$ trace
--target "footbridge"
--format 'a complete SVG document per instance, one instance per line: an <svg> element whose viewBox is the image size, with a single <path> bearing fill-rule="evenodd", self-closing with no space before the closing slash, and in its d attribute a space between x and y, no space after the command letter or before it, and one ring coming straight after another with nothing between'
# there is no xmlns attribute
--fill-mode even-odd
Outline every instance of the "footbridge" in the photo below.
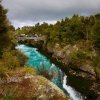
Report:
<svg viewBox="0 0 100 100"><path fill-rule="evenodd" d="M36 33L35 35L33 34L24 35L26 34L19 34L21 35L16 35L16 38L17 42L22 41L30 40L39 41L44 40L42 36L38 36Z"/></svg>

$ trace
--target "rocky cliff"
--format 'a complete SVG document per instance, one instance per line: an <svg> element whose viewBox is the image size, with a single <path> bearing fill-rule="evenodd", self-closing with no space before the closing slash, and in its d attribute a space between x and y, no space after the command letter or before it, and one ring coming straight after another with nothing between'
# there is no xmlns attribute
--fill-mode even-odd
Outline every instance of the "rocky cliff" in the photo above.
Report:
<svg viewBox="0 0 100 100"><path fill-rule="evenodd" d="M88 99L92 100L96 99L94 100L99 100L100 94L100 67L99 63L97 67L95 64L95 60L93 60L97 57L98 53L97 51L96 53L96 50L89 46L88 48L82 45L78 44L74 45L70 45L62 46L60 44L56 43L57 44L50 46L48 43L46 50L46 51L52 55L50 56L58 62L64 65L62 66L64 71L68 74L68 83L73 86L79 91L81 92L88 97Z"/></svg>
<svg viewBox="0 0 100 100"><path fill-rule="evenodd" d="M61 90L55 85L51 82L45 78L41 76L39 76L35 74L33 76L33 74L26 71L22 69L21 69L22 71L13 72L12 76L11 74L4 79L0 79L0 100L70 100L69 97L65 96L65 95L62 90Z"/></svg>

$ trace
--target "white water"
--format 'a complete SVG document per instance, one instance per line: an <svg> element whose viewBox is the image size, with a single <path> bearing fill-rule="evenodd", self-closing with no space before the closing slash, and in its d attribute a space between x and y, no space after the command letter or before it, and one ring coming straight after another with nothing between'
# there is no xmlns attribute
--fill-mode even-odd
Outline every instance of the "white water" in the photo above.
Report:
<svg viewBox="0 0 100 100"><path fill-rule="evenodd" d="M70 97L71 97L72 100L84 100L83 96L81 96L81 94L71 87L72 86L67 85L67 76L65 74L63 81L63 88L68 92Z"/></svg>

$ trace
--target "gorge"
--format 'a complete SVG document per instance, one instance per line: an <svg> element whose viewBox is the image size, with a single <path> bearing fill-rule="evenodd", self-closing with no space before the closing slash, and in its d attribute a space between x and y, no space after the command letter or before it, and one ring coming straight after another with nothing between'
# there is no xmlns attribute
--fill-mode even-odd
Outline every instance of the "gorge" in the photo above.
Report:
<svg viewBox="0 0 100 100"><path fill-rule="evenodd" d="M59 69L56 65L51 62L50 61L49 59L42 54L37 51L39 49L31 47L24 45L19 45L15 47L17 48L16 49L20 50L21 52L25 54L28 58L27 63L26 61L26 66L29 66L35 68L39 70L42 70L42 67L44 67L48 73L49 74L53 74L53 79L52 77L51 81L64 91L66 95L69 95L72 100L83 100L86 98L80 94L82 93L77 92L75 89L68 85L67 84L67 77L61 69Z"/></svg>

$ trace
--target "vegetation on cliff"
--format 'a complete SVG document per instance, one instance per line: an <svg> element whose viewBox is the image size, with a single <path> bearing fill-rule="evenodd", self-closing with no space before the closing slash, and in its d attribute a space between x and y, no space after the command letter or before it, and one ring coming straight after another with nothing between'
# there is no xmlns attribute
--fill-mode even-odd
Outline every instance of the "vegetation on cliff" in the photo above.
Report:
<svg viewBox="0 0 100 100"><path fill-rule="evenodd" d="M0 77L4 77L8 75L6 73L10 70L14 70L15 68L24 66L24 65L26 58L24 55L17 51L16 52L14 45L15 47L15 43L14 34L15 30L13 26L12 26L8 20L6 15L7 11L6 8L5 10L1 4L1 0L0 1Z"/></svg>

